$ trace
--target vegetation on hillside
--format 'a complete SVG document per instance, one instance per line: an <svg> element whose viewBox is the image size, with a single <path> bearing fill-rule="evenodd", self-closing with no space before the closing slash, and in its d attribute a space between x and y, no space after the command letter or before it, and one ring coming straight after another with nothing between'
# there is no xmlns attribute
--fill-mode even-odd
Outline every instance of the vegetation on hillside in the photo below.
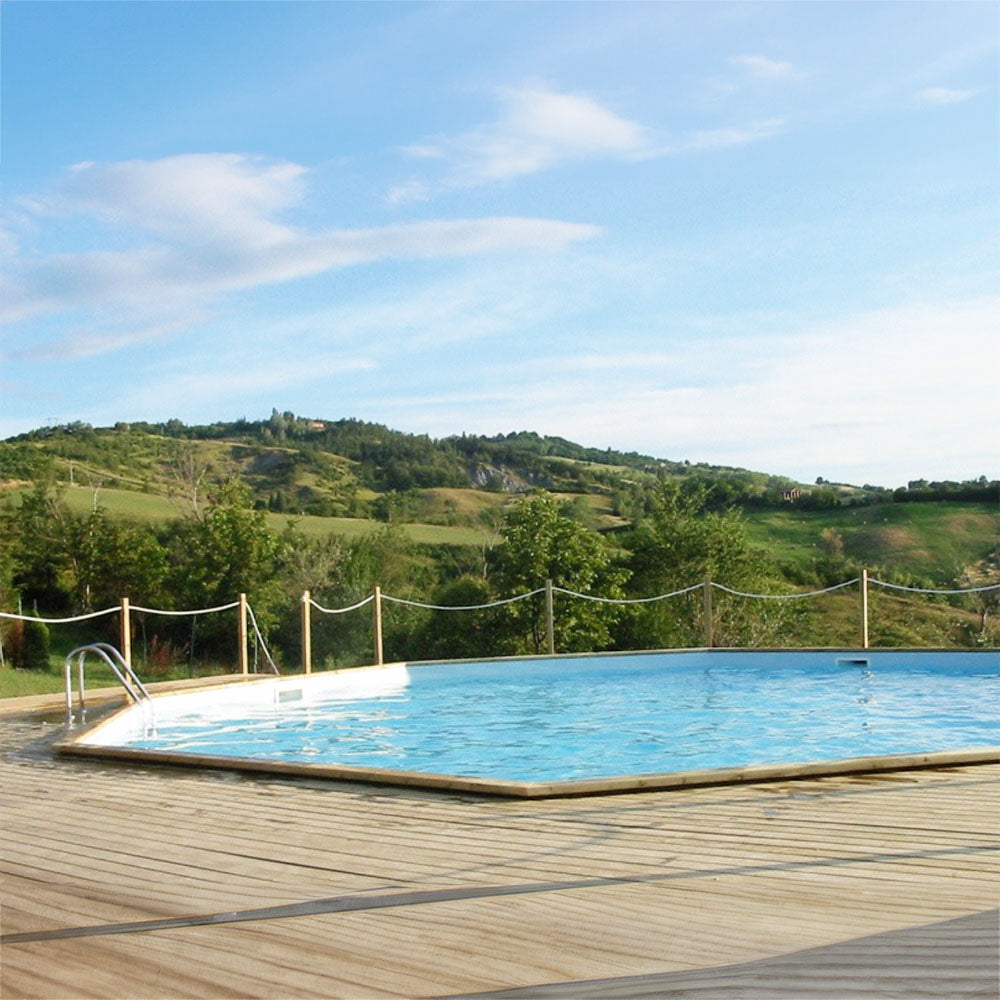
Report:
<svg viewBox="0 0 1000 1000"><path fill-rule="evenodd" d="M925 588L970 588L1000 581L996 482L928 483L919 479L896 491L821 482L809 487L765 474L587 448L533 433L433 440L358 421L315 421L275 412L269 420L186 427L178 421L95 429L80 424L42 430L0 443L0 477L9 496L0 505L0 607L38 609L45 617L113 607L122 595L143 606L175 611L225 603L246 592L269 643L288 666L299 659L298 596L307 589L326 607L342 607L368 596L376 584L395 596L448 607L484 604L533 590L550 578L561 589L632 600L691 586L707 577L747 593L772 594L831 586L868 569L884 581ZM545 643L541 596L481 611L456 613L386 605L386 655L406 659L536 652ZM556 594L556 647L563 651L697 645L704 641L703 596L699 592L653 604L599 604ZM857 635L856 597L844 592L800 603L750 600L715 592L716 642L737 645L854 643ZM997 590L974 595L919 598L904 592L878 592L872 602L874 640L884 644L976 645L997 643ZM233 624L223 618L169 619L139 612L135 618L137 658L147 671L233 661ZM343 665L371 660L371 621L362 612L315 618L317 663ZM77 635L69 628L38 629L4 624L3 648L14 663L37 666ZM95 619L96 638L114 639L115 620Z"/></svg>
<svg viewBox="0 0 1000 1000"><path fill-rule="evenodd" d="M436 440L357 420L316 420L274 411L268 420L222 422L204 426L187 426L180 422L118 424L108 429L79 423L40 429L0 443L0 482L59 481L92 489L115 488L158 495L196 507L206 491L236 477L251 488L255 505L275 512L469 525L474 517L456 490L479 497L511 495L541 488L552 492L605 497L609 506L606 527L639 520L650 508L660 482L676 481L706 509L830 509L876 503L930 501L996 502L998 485L983 478L960 483L915 480L898 489L830 483L821 478L811 486L761 472L584 447L564 439L523 432L492 436L462 435Z"/></svg>

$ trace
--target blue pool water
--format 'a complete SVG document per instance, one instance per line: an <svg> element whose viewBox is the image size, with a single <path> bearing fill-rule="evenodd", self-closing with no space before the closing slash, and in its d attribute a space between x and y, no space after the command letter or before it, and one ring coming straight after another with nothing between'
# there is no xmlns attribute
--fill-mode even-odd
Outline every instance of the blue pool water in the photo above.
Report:
<svg viewBox="0 0 1000 1000"><path fill-rule="evenodd" d="M208 702L204 695L156 699L156 736L134 732L122 741L130 746L187 753L352 765L524 781L551 781L992 746L1000 743L998 657L990 654L877 652L713 653L645 654L399 667L359 673L354 687L323 690L322 674L302 682L282 681L274 694L254 705Z"/></svg>

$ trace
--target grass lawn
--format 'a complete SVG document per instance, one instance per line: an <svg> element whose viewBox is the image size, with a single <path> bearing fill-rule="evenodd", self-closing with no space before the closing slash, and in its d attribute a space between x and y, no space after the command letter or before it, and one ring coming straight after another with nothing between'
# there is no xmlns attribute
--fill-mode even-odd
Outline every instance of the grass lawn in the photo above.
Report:
<svg viewBox="0 0 1000 1000"><path fill-rule="evenodd" d="M55 674L24 670L19 670L6 666L0 670L0 698L9 698L59 692L64 690L64 682L62 677ZM96 686L104 686L102 682Z"/></svg>
<svg viewBox="0 0 1000 1000"><path fill-rule="evenodd" d="M13 669L8 663L0 672L0 698L16 697L65 691L64 671L65 653L54 652L49 655L48 670L29 670ZM95 656L89 656L85 662L85 681L87 688L112 686L119 683L105 663ZM76 691L76 667L73 663L73 687ZM74 642L65 648L67 652L78 643Z"/></svg>
<svg viewBox="0 0 1000 1000"><path fill-rule="evenodd" d="M64 656L57 654L51 654L48 671L22 670L13 668L7 665L0 669L0 699L7 698L61 692L65 691ZM144 682L186 679L193 676L207 676L232 672L233 668L219 665L197 665L194 672L186 665L177 665L166 671L160 671L153 675L144 671L141 665L136 664L136 671ZM120 683L104 662L92 654L85 660L85 686L87 690L105 687L116 687ZM73 665L72 685L75 699L77 688L75 661Z"/></svg>

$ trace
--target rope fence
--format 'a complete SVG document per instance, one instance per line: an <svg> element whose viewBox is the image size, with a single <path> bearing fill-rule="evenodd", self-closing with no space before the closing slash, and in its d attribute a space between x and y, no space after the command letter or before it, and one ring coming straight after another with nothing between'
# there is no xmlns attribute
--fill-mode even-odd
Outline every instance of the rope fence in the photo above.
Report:
<svg viewBox="0 0 1000 1000"><path fill-rule="evenodd" d="M210 608L177 611L171 610L149 608L136 605L130 605L131 611L154 614L163 616L186 617L198 616L202 615L230 610L239 606L239 601L235 601L228 604Z"/></svg>
<svg viewBox="0 0 1000 1000"><path fill-rule="evenodd" d="M253 627L257 642L271 668L273 673L278 675L280 672L276 664L271 656L260 630L256 617L251 607L248 603L246 606L250 621Z"/></svg>
<svg viewBox="0 0 1000 1000"><path fill-rule="evenodd" d="M412 600L395 597L382 593L382 599L393 603L423 609L443 611L463 611L484 610L498 607L521 601L544 592L546 588L538 588L532 591L512 597L477 605L464 605L460 606L428 604Z"/></svg>
<svg viewBox="0 0 1000 1000"><path fill-rule="evenodd" d="M183 610L153 608L132 604L127 597L122 597L118 606L79 615L60 617L45 617L8 612L0 612L0 619L49 625L78 623L114 614L120 614L119 629L120 653L128 668L132 669L132 612L171 617L195 617L238 609L238 660L241 674L249 674L248 633L247 622L252 622L255 639L263 653L272 671L277 674L279 670L267 647L255 615L244 594L240 594L236 601L212 607ZM0 665L4 664L3 649L0 643Z"/></svg>
<svg viewBox="0 0 1000 1000"><path fill-rule="evenodd" d="M794 601L826 595L859 584L861 590L860 637L863 648L869 647L869 627L868 588L872 585L925 594L967 595L1000 589L1000 584L953 590L904 587L869 577L866 569L861 576L821 589L783 594L746 593L708 579L674 591L643 598L614 598L578 592L546 582L545 586L515 596L475 605L438 605L384 594L377 586L375 592L356 604L337 609L323 608L306 593L303 597L304 607L310 605L323 613L340 614L355 610L370 603L374 604L376 637L374 655L376 663L383 663L381 606L383 601L399 605L439 612L467 612L488 610L515 603L544 593L546 597L546 628L548 652L554 653L554 622L553 595L558 594L572 598L605 604L622 606L650 604L701 590L704 596L705 646L714 645L715 622L712 609L711 592L717 590L739 598L776 601ZM311 673L311 658L305 653L310 644L305 638L303 644L303 670ZM304 615L304 631L309 629Z"/></svg>
<svg viewBox="0 0 1000 1000"><path fill-rule="evenodd" d="M119 612L119 607L112 607L103 610L76 616L60 618L47 618L4 612L0 612L0 618L4 619L45 624L61 624L78 622L96 618Z"/></svg>
<svg viewBox="0 0 1000 1000"><path fill-rule="evenodd" d="M613 605L636 605L653 603L692 592L703 588L704 584L699 583L679 590L651 597L626 599L622 598L608 598L597 595L589 595L556 586L551 587L553 592L585 600Z"/></svg>
<svg viewBox="0 0 1000 1000"><path fill-rule="evenodd" d="M382 610L383 602L441 613L484 611L509 605L545 594L546 642L549 653L554 653L554 595L615 606L647 605L702 590L704 605L705 647L714 645L715 620L711 599L713 589L745 600L792 601L827 595L859 584L860 601L859 622L860 646L869 647L868 594L871 586L914 594L964 596L1000 590L1000 583L960 589L920 588L891 583L871 577L863 570L861 576L822 589L782 594L745 593L709 579L668 593L636 598L615 598L579 592L555 585L548 579L544 586L524 593L480 604L466 605L440 605L384 594L377 585L373 593L345 607L331 608L323 606L306 590L301 597L302 666L305 673L312 672L311 609L324 615L341 616L372 604L374 632L374 663L383 663ZM121 654L131 667L131 612L173 617L194 617L237 610L238 657L241 674L249 674L249 622L255 642L255 664L257 648L261 650L271 670L277 675L279 669L267 646L257 618L243 593L235 601L213 607L185 610L170 610L131 605L128 598L122 598L118 606L74 616L52 618L0 611L0 619L49 625L81 622L120 613ZM4 661L0 644L0 665Z"/></svg>
<svg viewBox="0 0 1000 1000"><path fill-rule="evenodd" d="M938 595L963 595L991 591L1000 590L1000 584L988 585L973 588L948 590L942 589L917 588L894 584L869 577L869 583L890 589L915 593Z"/></svg>
<svg viewBox="0 0 1000 1000"><path fill-rule="evenodd" d="M732 595L745 598L769 600L792 600L823 595L839 590L860 582L861 578L857 577L848 581L822 589L805 592L786 594L758 594L741 592L711 581L711 587ZM869 583L875 582L869 579Z"/></svg>
<svg viewBox="0 0 1000 1000"><path fill-rule="evenodd" d="M327 614L343 614L360 608L374 601L374 594L369 596L347 607L336 609L332 609L324 607L310 597L308 597L308 603L321 612Z"/></svg>

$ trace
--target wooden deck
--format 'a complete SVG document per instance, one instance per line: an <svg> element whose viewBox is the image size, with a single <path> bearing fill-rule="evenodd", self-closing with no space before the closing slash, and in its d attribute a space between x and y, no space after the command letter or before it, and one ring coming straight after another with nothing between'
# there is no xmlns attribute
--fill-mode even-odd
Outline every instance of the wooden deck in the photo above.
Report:
<svg viewBox="0 0 1000 1000"><path fill-rule="evenodd" d="M549 801L510 801L403 790L51 758L48 746L61 730L57 718L0 717L3 746L3 998L439 997L482 993L523 997L995 997L997 993L997 836L1000 819L1000 765Z"/></svg>

